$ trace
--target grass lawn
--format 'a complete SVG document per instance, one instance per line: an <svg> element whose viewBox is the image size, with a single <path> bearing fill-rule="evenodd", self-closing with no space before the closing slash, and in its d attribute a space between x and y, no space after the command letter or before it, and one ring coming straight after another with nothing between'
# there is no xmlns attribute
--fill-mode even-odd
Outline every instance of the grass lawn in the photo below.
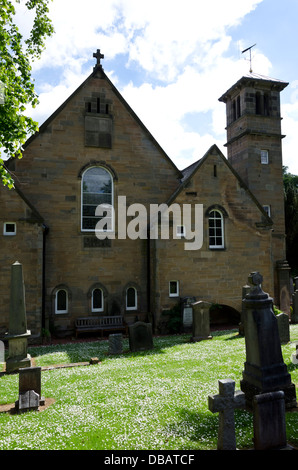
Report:
<svg viewBox="0 0 298 470"><path fill-rule="evenodd" d="M108 340L35 347L28 350L38 367L87 361L94 356L100 360L99 364L66 368L55 368L42 371L42 396L54 399L54 403L42 411L33 411L20 414L0 413L0 450L20 449L25 450L72 450L76 449L129 450L215 450L217 445L218 414L212 414L208 408L208 395L218 394L218 380L228 378L234 380L239 391L245 359L245 339L235 330L212 332L213 339L195 343L189 343L190 335L155 337L153 351L133 353L129 351L128 340L124 338L124 354L117 356L108 356ZM252 414L244 410L235 410L235 416L237 449L252 448L253 428ZM0 376L0 404L14 403L18 398L18 374ZM295 343L298 339L298 325L292 325L291 330L291 342L282 346L283 356L294 383L298 385L298 365L292 363L292 355L295 351ZM298 447L298 412L286 412L288 442Z"/></svg>

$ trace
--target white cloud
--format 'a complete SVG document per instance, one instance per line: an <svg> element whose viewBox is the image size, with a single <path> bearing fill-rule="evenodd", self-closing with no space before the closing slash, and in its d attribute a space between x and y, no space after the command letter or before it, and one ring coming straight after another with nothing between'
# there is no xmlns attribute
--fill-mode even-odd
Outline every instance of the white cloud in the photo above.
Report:
<svg viewBox="0 0 298 470"><path fill-rule="evenodd" d="M187 165L204 154L211 144L225 142L225 106L217 100L249 67L245 60L229 56L232 42L229 28L240 24L244 17L264 0L210 0L206 2L202 0L141 0L85 0L83 9L80 0L54 0L49 4L51 17L56 31L53 37L47 40L47 45L40 61L33 64L33 70L38 78L40 104L37 109L32 111L32 116L41 123L73 92L92 70L92 54L98 47L105 54L104 69L116 85L121 81L120 90L128 102L164 149L180 168ZM210 127L200 130L200 119L197 126L186 127L189 117L195 113L203 113L203 119L211 116ZM127 86L114 63L109 71L109 61L122 55L126 60L125 78L130 74L131 80ZM271 66L268 60L255 49L254 63L261 62L258 72L266 74ZM134 80L134 71L138 71L138 86ZM140 85L140 72L145 74Z"/></svg>

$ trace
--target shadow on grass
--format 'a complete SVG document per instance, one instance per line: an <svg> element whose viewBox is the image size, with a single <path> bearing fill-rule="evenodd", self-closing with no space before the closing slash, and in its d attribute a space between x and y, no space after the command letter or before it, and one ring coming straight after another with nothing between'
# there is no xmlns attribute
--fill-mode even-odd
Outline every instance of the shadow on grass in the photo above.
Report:
<svg viewBox="0 0 298 470"><path fill-rule="evenodd" d="M97 357L100 362L109 359L118 358L122 356L129 357L134 357L161 354L165 354L165 349L185 344L197 344L190 341L191 335L186 333L174 335L154 336L153 339L154 348L142 351L132 352L129 347L129 339L123 336L123 353L118 355L109 354L109 342L108 338L91 341L89 340L71 341L68 343L37 346L29 346L28 351L32 358L36 360L44 356L48 356L46 365L52 365L72 363L89 362L91 358ZM232 335L225 339L235 339L240 338L236 330L212 331L212 336L216 337ZM61 362L58 354L61 354Z"/></svg>
<svg viewBox="0 0 298 470"><path fill-rule="evenodd" d="M176 422L169 425L164 429L165 434L177 436L193 442L191 449L205 449L216 450L217 446L219 420L218 413L214 414L210 412L202 413L191 411L187 409L181 409L179 413L181 418ZM252 429L252 416L244 410L235 410L235 429L237 448L239 444L244 448L251 447Z"/></svg>
<svg viewBox="0 0 298 470"><path fill-rule="evenodd" d="M108 339L103 340L85 341L76 342L74 341L68 343L39 346L29 346L28 351L33 360L43 356L53 356L53 360L55 361L54 357L60 354L64 356L67 355L67 362L71 363L84 362L88 361L93 357L97 357L101 362L108 359L118 358L122 356L129 357L134 357L157 354L163 354L165 349L171 347L181 344L185 344L189 343L190 335L182 334L184 335L163 336L153 337L153 341L154 345L153 349L134 352L129 349L129 340L125 336L123 339L123 354L109 354L109 343ZM58 361L52 363L53 365Z"/></svg>

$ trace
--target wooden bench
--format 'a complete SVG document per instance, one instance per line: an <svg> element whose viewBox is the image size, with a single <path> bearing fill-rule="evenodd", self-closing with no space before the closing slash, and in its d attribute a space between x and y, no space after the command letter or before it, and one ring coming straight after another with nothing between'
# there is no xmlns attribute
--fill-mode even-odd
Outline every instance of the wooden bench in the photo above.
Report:
<svg viewBox="0 0 298 470"><path fill-rule="evenodd" d="M102 337L104 331L125 331L127 334L127 327L125 323L122 315L118 315L116 316L96 316L80 317L76 319L75 323L76 337L81 333L94 332L101 332Z"/></svg>

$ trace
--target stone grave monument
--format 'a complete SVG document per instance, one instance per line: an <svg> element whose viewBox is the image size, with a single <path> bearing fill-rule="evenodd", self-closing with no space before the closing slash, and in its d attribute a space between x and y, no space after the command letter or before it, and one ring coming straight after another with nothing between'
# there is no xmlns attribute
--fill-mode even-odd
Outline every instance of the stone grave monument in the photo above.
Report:
<svg viewBox="0 0 298 470"><path fill-rule="evenodd" d="M196 297L184 297L182 300L182 319L183 331L187 333L188 331L189 333L192 329L193 321L193 309L192 304L196 301Z"/></svg>
<svg viewBox="0 0 298 470"><path fill-rule="evenodd" d="M5 334L5 338L8 342L8 357L6 363L6 373L14 372L22 368L31 366L31 358L27 351L28 338L31 336L31 332L27 328L27 324L25 300L25 291L22 266L19 262L15 262L11 267L10 305L9 316L9 331Z"/></svg>
<svg viewBox="0 0 298 470"><path fill-rule="evenodd" d="M245 408L245 396L243 392L239 391L235 391L235 382L230 379L224 379L219 381L219 393L220 394L208 397L208 404L209 410L213 413L219 412L219 420L218 437L217 450L236 450L235 424L234 417L234 409L239 408Z"/></svg>
<svg viewBox="0 0 298 470"><path fill-rule="evenodd" d="M128 327L129 337L129 345L132 352L148 350L153 349L152 324L138 321Z"/></svg>
<svg viewBox="0 0 298 470"><path fill-rule="evenodd" d="M193 312L192 334L191 341L195 342L208 339L212 339L212 336L210 334L210 311L211 303L203 301L199 301L192 304Z"/></svg>
<svg viewBox="0 0 298 470"><path fill-rule="evenodd" d="M15 404L16 410L21 411L37 410L39 406L44 405L45 399L41 397L41 367L27 367L29 368L19 369L19 398Z"/></svg>
<svg viewBox="0 0 298 470"><path fill-rule="evenodd" d="M254 446L255 450L275 450L287 448L286 428L284 391L275 391L277 392L266 393L255 396L253 402L253 416L254 438Z"/></svg>
<svg viewBox="0 0 298 470"><path fill-rule="evenodd" d="M122 354L123 352L123 337L121 333L116 333L118 334L110 334L109 337L109 354L114 355Z"/></svg>
<svg viewBox="0 0 298 470"><path fill-rule="evenodd" d="M281 344L285 344L289 342L291 340L290 339L289 316L287 314L282 312L276 316Z"/></svg>
<svg viewBox="0 0 298 470"><path fill-rule="evenodd" d="M263 279L260 273L256 272L252 272L249 276L248 281L252 287L250 291L243 300L244 308L244 322L246 357L246 361L244 365L243 378L240 383L241 389L245 394L246 404L249 409L252 409L254 396L259 394L282 390L285 395L286 408L291 408L296 407L296 395L295 384L291 383L291 377L283 360L277 320L273 312L273 301L271 297L263 291L261 286Z"/></svg>

